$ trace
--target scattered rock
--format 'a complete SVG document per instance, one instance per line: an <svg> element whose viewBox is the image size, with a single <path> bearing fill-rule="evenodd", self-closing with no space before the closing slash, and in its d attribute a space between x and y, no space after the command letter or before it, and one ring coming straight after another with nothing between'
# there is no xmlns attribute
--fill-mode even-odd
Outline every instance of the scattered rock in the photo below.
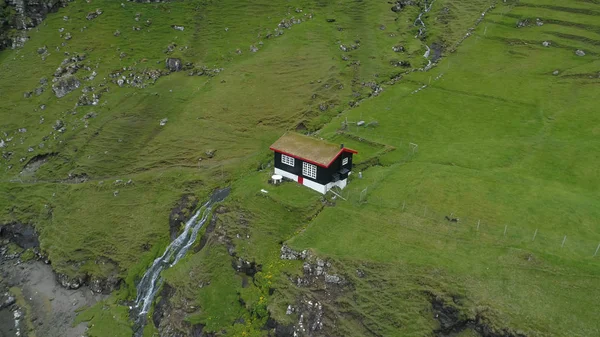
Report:
<svg viewBox="0 0 600 337"><path fill-rule="evenodd" d="M116 30L113 34L116 38L117 37L121 35L121 34L120 30Z"/></svg>
<svg viewBox="0 0 600 337"><path fill-rule="evenodd" d="M544 47L549 47L551 43L548 41L543 41L542 44Z"/></svg>
<svg viewBox="0 0 600 337"><path fill-rule="evenodd" d="M166 125L167 121L168 123L168 118L165 118L160 120L159 125L162 126Z"/></svg>
<svg viewBox="0 0 600 337"><path fill-rule="evenodd" d="M530 21L527 17L526 19L518 21L516 26L518 27L516 28L521 28L526 27L531 25Z"/></svg>
<svg viewBox="0 0 600 337"><path fill-rule="evenodd" d="M536 19L536 25L539 26L543 26L544 24L544 23L541 19L537 18Z"/></svg>
<svg viewBox="0 0 600 337"><path fill-rule="evenodd" d="M559 70L554 70L556 71L553 71L552 75L556 76L559 75L560 71L559 73Z"/></svg>
<svg viewBox="0 0 600 337"><path fill-rule="evenodd" d="M232 261L232 267L238 272L243 273L248 276L253 277L257 272L261 271L262 267L261 265L257 264L253 261L252 262L248 261L245 260L241 258L238 258Z"/></svg>
<svg viewBox="0 0 600 337"><path fill-rule="evenodd" d="M179 31L184 31L185 28L183 27L185 26L171 25L172 28Z"/></svg>
<svg viewBox="0 0 600 337"><path fill-rule="evenodd" d="M258 51L258 49L255 45L251 45L250 47L250 51L254 53Z"/></svg>
<svg viewBox="0 0 600 337"><path fill-rule="evenodd" d="M98 115L94 112L89 112L85 114L83 118L85 119L89 119L94 118Z"/></svg>
<svg viewBox="0 0 600 337"><path fill-rule="evenodd" d="M306 259L309 255L309 253L307 250L301 251L303 252L298 252L290 248L286 245L283 245L280 251L280 259L287 260L302 260Z"/></svg>
<svg viewBox="0 0 600 337"><path fill-rule="evenodd" d="M398 12L402 11L404 7L410 5L414 5L413 0L400 0L396 1L391 9L394 12Z"/></svg>
<svg viewBox="0 0 600 337"><path fill-rule="evenodd" d="M67 289L77 289L81 287L85 283L85 279L83 277L77 276L72 278L64 274L57 274L56 276L58 281L61 285L62 286Z"/></svg>
<svg viewBox="0 0 600 337"><path fill-rule="evenodd" d="M205 153L208 158L213 158L216 152L216 150L214 149L208 149L210 150L206 150Z"/></svg>
<svg viewBox="0 0 600 337"><path fill-rule="evenodd" d="M87 14L86 19L88 20L92 20L96 18L104 12L100 9L96 9L96 10Z"/></svg>
<svg viewBox="0 0 600 337"><path fill-rule="evenodd" d="M64 122L61 120L57 120L54 125L53 127L55 131L56 129L57 131L63 128L64 126Z"/></svg>
<svg viewBox="0 0 600 337"><path fill-rule="evenodd" d="M392 47L392 50L395 52L404 52L405 50L404 46L400 45L399 45Z"/></svg>
<svg viewBox="0 0 600 337"><path fill-rule="evenodd" d="M332 275L325 273L325 275L324 279L326 283L332 283L339 284L343 283L343 278L337 275Z"/></svg>
<svg viewBox="0 0 600 337"><path fill-rule="evenodd" d="M37 49L37 53L41 55L41 54L45 54L47 51L47 46L43 46L45 47L41 47Z"/></svg>
<svg viewBox="0 0 600 337"><path fill-rule="evenodd" d="M578 56L582 57L586 55L586 53L582 50L579 49L575 51L575 54Z"/></svg>

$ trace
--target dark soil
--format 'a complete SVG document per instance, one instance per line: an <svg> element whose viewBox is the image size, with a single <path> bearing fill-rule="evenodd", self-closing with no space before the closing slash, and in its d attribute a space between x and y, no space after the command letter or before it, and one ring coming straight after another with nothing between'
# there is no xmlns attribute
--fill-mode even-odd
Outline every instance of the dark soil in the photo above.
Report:
<svg viewBox="0 0 600 337"><path fill-rule="evenodd" d="M481 314L477 314L475 318L466 317L456 306L446 303L439 297L430 294L432 307L435 320L439 321L440 327L433 331L435 337L453 337L458 336L465 331L470 330L482 337L527 337L523 334L514 332L507 328L497 329L491 326L487 319Z"/></svg>
<svg viewBox="0 0 600 337"><path fill-rule="evenodd" d="M22 171L24 173L33 173L49 160L51 158L57 155L57 153L45 153L47 154L43 154L37 155L31 158L24 167Z"/></svg>
<svg viewBox="0 0 600 337"><path fill-rule="evenodd" d="M160 296L160 300L155 304L154 310L152 316L152 320L155 326L156 327L160 326L160 323L164 316L165 312L169 305L170 298L174 295L175 291L176 290L166 283L163 286L159 296Z"/></svg>

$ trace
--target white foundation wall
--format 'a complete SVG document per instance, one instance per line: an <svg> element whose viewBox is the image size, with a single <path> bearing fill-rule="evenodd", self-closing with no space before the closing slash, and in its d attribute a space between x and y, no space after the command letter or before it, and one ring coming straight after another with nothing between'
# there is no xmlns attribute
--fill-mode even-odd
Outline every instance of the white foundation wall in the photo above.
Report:
<svg viewBox="0 0 600 337"><path fill-rule="evenodd" d="M326 194L328 190L327 187L327 185L323 185L312 181L307 179L304 179L302 184L322 194Z"/></svg>
<svg viewBox="0 0 600 337"><path fill-rule="evenodd" d="M322 194L326 194L332 187L338 186L341 190L345 188L347 184L347 179L336 181L338 182L331 182L326 185L323 185L315 182L308 179L303 179L303 185L312 189ZM292 180L298 182L298 176L283 170L276 168L274 170L274 174L280 175L287 178Z"/></svg>
<svg viewBox="0 0 600 337"><path fill-rule="evenodd" d="M298 176L283 170L276 168L274 170L274 174L279 175L280 175L289 179L291 179L297 182L298 180Z"/></svg>

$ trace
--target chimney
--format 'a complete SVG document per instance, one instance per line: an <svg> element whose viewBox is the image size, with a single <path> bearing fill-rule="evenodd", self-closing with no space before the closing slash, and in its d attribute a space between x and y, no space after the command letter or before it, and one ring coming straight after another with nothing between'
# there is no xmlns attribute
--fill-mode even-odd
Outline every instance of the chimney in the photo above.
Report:
<svg viewBox="0 0 600 337"><path fill-rule="evenodd" d="M342 149L344 148L344 144L342 143L340 146L341 150Z"/></svg>

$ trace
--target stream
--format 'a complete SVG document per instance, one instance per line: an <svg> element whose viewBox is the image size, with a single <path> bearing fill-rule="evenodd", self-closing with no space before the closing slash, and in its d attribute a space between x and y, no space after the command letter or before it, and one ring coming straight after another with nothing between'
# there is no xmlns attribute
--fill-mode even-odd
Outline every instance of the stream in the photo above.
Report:
<svg viewBox="0 0 600 337"><path fill-rule="evenodd" d="M147 315L154 299L163 282L161 275L162 271L175 265L180 259L184 257L197 238L199 232L208 219L213 205L225 199L229 194L231 188L227 188L218 190L212 194L211 198L197 210L193 216L186 222L183 232L174 240L169 244L162 255L154 260L153 264L148 268L137 286L137 295L134 308L132 308L131 315L135 324L134 337L141 337L145 326L147 322Z"/></svg>
<svg viewBox="0 0 600 337"><path fill-rule="evenodd" d="M415 38L420 39L426 32L426 26L423 20L422 21L422 16L430 11L432 7L435 0L428 4L428 1L426 0L424 6L424 8L419 14L413 25L420 28ZM427 66L422 69L426 71L431 68L432 64L431 60L429 59L430 53L430 47L424 42L426 50L423 56L428 62Z"/></svg>

